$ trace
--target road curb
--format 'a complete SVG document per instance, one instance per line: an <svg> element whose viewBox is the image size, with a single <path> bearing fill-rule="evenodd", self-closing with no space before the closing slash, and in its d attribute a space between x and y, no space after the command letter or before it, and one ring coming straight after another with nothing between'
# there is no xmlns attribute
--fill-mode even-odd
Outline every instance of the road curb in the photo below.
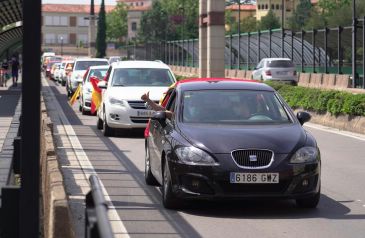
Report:
<svg viewBox="0 0 365 238"><path fill-rule="evenodd" d="M42 177L43 215L43 228L45 237L54 237L73 238L75 237L71 220L71 216L68 201L64 187L63 177L60 171L57 156L55 152L53 137L53 124L47 115L46 110L42 110L42 122L41 126L42 131L41 138L41 165ZM42 102L42 108L45 108L44 102Z"/></svg>

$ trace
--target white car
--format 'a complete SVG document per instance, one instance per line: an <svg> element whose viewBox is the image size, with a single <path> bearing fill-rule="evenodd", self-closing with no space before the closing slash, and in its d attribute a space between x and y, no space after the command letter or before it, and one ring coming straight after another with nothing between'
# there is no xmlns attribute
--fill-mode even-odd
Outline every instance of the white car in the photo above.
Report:
<svg viewBox="0 0 365 238"><path fill-rule="evenodd" d="M111 136L116 128L145 128L149 119L153 112L147 109L145 103L141 100L141 96L145 93L149 91L149 97L154 101L158 102L171 84L175 83L176 80L170 68L165 64L161 62L151 61L120 61L112 64L107 74L107 80L99 82L98 86L102 89L102 103L97 112L98 120L97 125L98 129L102 129L105 136Z"/></svg>
<svg viewBox="0 0 365 238"><path fill-rule="evenodd" d="M72 70L72 68L74 61L68 60L64 61L62 61L62 63L61 67L59 71L59 80L58 80L61 85L64 86L66 85L67 77L67 75L68 71Z"/></svg>
<svg viewBox="0 0 365 238"><path fill-rule="evenodd" d="M79 98L79 102L80 104L79 109L82 113L84 115L89 112L91 111L91 102L93 87L90 81L90 77L95 77L99 79L99 80L103 80L109 68L109 66L91 66L86 73L86 74L82 82L80 94Z"/></svg>
<svg viewBox="0 0 365 238"><path fill-rule="evenodd" d="M82 83L83 77L84 77L87 70L90 66L105 65L109 65L108 61L107 59L95 58L79 58L81 59L76 59L74 64L73 67L72 73L68 76L66 88L67 90L67 97L71 97L77 88L80 83Z"/></svg>
<svg viewBox="0 0 365 238"><path fill-rule="evenodd" d="M260 62L256 67L252 73L252 79L264 81L267 80L284 81L296 84L298 80L297 74L295 66L289 58L263 58Z"/></svg>

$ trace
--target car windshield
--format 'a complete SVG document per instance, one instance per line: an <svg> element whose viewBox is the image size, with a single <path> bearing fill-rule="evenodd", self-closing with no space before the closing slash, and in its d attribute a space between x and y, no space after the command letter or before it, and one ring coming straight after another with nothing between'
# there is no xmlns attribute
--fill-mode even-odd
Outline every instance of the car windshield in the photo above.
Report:
<svg viewBox="0 0 365 238"><path fill-rule="evenodd" d="M185 91L183 94L183 102L182 119L184 123L235 124L247 125L250 124L275 124L292 123L284 107L274 92L262 91L240 90L202 90L200 91Z"/></svg>
<svg viewBox="0 0 365 238"><path fill-rule="evenodd" d="M90 70L90 72L89 76L86 80L86 82L89 82L91 77L95 77L99 79L100 80L102 80L105 76L107 72L108 69L107 68L105 69L94 69Z"/></svg>
<svg viewBox="0 0 365 238"><path fill-rule="evenodd" d="M293 68L294 66L294 65L291 61L287 60L271 60L273 61L268 61L267 66L271 68Z"/></svg>
<svg viewBox="0 0 365 238"><path fill-rule="evenodd" d="M81 70L87 70L89 67L94 66L104 65L108 65L108 62L106 61L77 61L75 67L75 69L76 71Z"/></svg>
<svg viewBox="0 0 365 238"><path fill-rule="evenodd" d="M138 87L145 86L160 86L158 87L170 86L174 81L172 75L168 69L144 68L120 68L115 70L113 76L112 82L112 86L134 86Z"/></svg>

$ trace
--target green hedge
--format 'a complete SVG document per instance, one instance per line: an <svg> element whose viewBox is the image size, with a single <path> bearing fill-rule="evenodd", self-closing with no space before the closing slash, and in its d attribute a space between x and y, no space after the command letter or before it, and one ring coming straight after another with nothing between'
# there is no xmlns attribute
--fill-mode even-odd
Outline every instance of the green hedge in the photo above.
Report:
<svg viewBox="0 0 365 238"><path fill-rule="evenodd" d="M336 116L342 114L353 116L365 116L365 94L355 94L334 90L325 90L309 88L297 86L291 86L291 85L274 82L268 82L268 84L280 93L280 94L292 108L302 108L308 110L314 111L319 113L323 113L328 112Z"/></svg>

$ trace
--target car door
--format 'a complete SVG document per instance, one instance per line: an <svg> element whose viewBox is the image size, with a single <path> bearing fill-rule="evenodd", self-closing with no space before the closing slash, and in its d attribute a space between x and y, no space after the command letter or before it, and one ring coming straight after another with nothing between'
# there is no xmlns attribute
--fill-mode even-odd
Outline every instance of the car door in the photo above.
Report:
<svg viewBox="0 0 365 238"><path fill-rule="evenodd" d="M161 162L163 153L170 153L171 148L169 143L174 122L174 116L175 106L177 98L176 90L172 93L166 108L169 111L173 112L173 117L166 119L165 123L161 123L156 120L151 120L150 135L151 135L149 147L150 148L151 164L151 171L157 180L162 184L162 166Z"/></svg>

